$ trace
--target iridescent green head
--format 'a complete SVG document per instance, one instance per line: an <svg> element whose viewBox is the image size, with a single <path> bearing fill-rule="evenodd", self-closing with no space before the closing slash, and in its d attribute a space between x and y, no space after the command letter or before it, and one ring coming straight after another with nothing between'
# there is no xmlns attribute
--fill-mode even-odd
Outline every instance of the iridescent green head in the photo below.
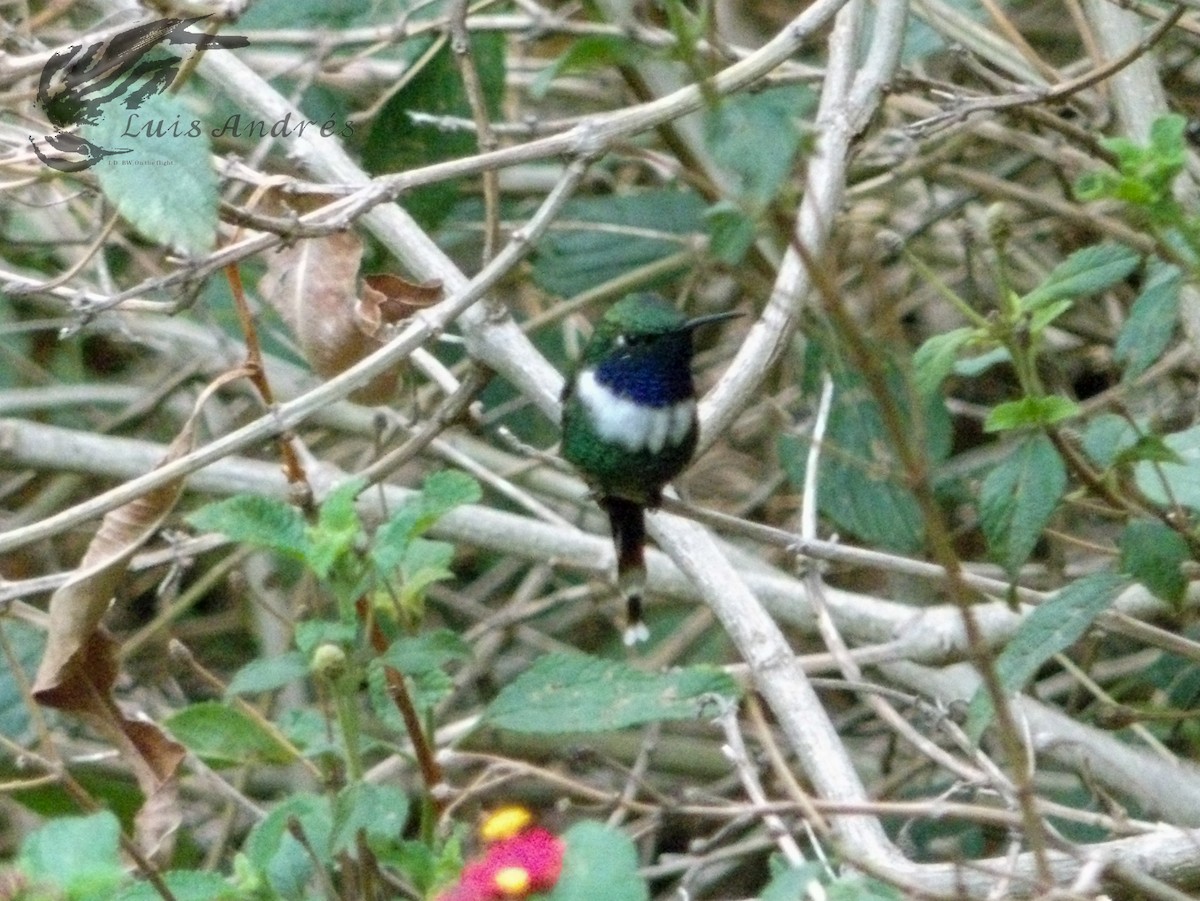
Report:
<svg viewBox="0 0 1200 901"><path fill-rule="evenodd" d="M594 365L615 351L625 348L637 348L646 351L656 347L665 352L691 356L691 332L697 326L739 315L738 313L722 313L689 319L661 296L653 293L634 293L626 296L612 306L597 325L583 352L583 365Z"/></svg>

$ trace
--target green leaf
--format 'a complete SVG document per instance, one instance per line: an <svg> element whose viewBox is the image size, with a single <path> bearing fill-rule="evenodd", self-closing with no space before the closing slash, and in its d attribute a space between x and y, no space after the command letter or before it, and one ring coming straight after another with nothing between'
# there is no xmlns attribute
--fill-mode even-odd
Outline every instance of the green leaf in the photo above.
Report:
<svg viewBox="0 0 1200 901"><path fill-rule="evenodd" d="M530 669L502 689L483 715L485 724L518 732L550 734L615 730L656 721L697 718L706 714L712 695L733 699L740 693L735 682L719 670L703 667L691 667L660 674L647 673L620 662L603 660L580 654L551 654L539 659Z"/></svg>
<svg viewBox="0 0 1200 901"><path fill-rule="evenodd" d="M551 294L570 297L626 274L630 271L679 253L689 247L691 236L705 233L705 201L695 193L670 189L663 189L633 194L574 199L566 204L560 219L571 227L559 226L547 233L534 250L532 276L537 285ZM680 261L679 272L689 264Z"/></svg>
<svg viewBox="0 0 1200 901"><path fill-rule="evenodd" d="M784 860L778 856L773 856L769 862L771 874L769 882L758 895L759 901L808 901L807 889L810 883L819 882L824 870L819 863L805 863L797 867L788 866Z"/></svg>
<svg viewBox="0 0 1200 901"><path fill-rule="evenodd" d="M411 542L430 528L443 516L458 506L479 501L483 494L477 481L465 474L454 470L444 470L431 475L425 480L421 492L401 505L375 533L370 554L373 561L380 571L388 575L403 565Z"/></svg>
<svg viewBox="0 0 1200 901"><path fill-rule="evenodd" d="M355 499L366 484L360 479L350 479L333 490L322 503L319 511L317 524L308 531L310 550L308 556L309 565L319 578L327 578L335 565L352 547L362 532L362 525L355 507Z"/></svg>
<svg viewBox="0 0 1200 901"><path fill-rule="evenodd" d="M843 369L834 369L835 393L826 434L827 447L821 456L819 511L844 532L849 532L865 542L905 553L915 552L923 545L924 523L920 508L906 484L904 471L897 458L878 403L859 374ZM949 449L949 422L944 403L939 396L925 398L921 408L926 454L930 460L943 460ZM809 442L787 434L779 440L780 459L794 487L803 490ZM910 432L917 429L909 410L915 405L897 368L889 367L888 386L894 405Z"/></svg>
<svg viewBox="0 0 1200 901"><path fill-rule="evenodd" d="M218 873L190 870L170 870L161 874L175 901L241 901L247 896L228 882ZM140 882L123 890L116 895L114 901L161 901L162 897L154 885L148 882Z"/></svg>
<svg viewBox="0 0 1200 901"><path fill-rule="evenodd" d="M269 549L305 561L310 550L306 525L302 516L296 509L280 501L255 495L237 495L225 500L202 507L185 518L196 529L221 533L235 541Z"/></svg>
<svg viewBox="0 0 1200 901"><path fill-rule="evenodd" d="M383 662L408 675L414 675L433 670L440 669L449 663L469 657L471 647L457 634L447 629L438 629L412 637L403 637L395 641L381 657Z"/></svg>
<svg viewBox="0 0 1200 901"><path fill-rule="evenodd" d="M1170 342L1175 330L1183 281L1182 271L1177 267L1156 259L1151 261L1142 292L1135 301L1117 339L1114 352L1116 360L1124 364L1123 380L1133 380L1160 358Z"/></svg>
<svg viewBox="0 0 1200 901"><path fill-rule="evenodd" d="M1055 301L1080 297L1100 292L1125 278L1137 267L1141 256L1128 246L1112 243L1105 243L1084 248L1072 254L1052 270L1043 283L1022 298L1020 304L1022 311L1031 312Z"/></svg>
<svg viewBox="0 0 1200 901"><path fill-rule="evenodd" d="M448 543L417 538L412 540L407 547L400 567L401 577L400 601L403 606L410 607L421 599L430 584L452 578L453 574L449 568L454 556L454 547Z"/></svg>
<svg viewBox="0 0 1200 901"><path fill-rule="evenodd" d="M203 701L181 709L167 718L165 725L176 738L210 765L216 767L254 762L286 763L292 761L292 755L256 722L240 710L216 701Z"/></svg>
<svg viewBox="0 0 1200 901"><path fill-rule="evenodd" d="M945 333L932 336L924 342L913 355L914 385L920 395L928 396L936 393L944 380L952 371L959 351L975 334L976 330L969 327L963 327Z"/></svg>
<svg viewBox="0 0 1200 901"><path fill-rule="evenodd" d="M992 555L1012 577L1028 559L1064 492L1067 482L1065 466L1048 437L1039 433L1027 437L1019 447L989 473L981 485L979 505L980 523Z"/></svg>
<svg viewBox="0 0 1200 901"><path fill-rule="evenodd" d="M327 866L331 859L329 850L333 819L331 804L328 798L307 793L298 793L281 803L251 830L243 846L246 858L267 880L273 889L287 898L306 898L305 889L313 875L313 861L308 852L289 832L287 826L290 817L296 819L321 865Z"/></svg>
<svg viewBox="0 0 1200 901"><path fill-rule="evenodd" d="M714 259L729 266L736 266L742 261L754 241L756 233L756 223L737 204L727 200L717 202L707 210L704 217L709 236L709 252Z"/></svg>
<svg viewBox="0 0 1200 901"><path fill-rule="evenodd" d="M1168 451L1176 455L1178 462L1140 462L1135 465L1134 476L1138 488L1150 501L1161 506L1172 506L1175 502L1200 512L1200 426L1194 426L1188 429L1165 436L1162 441Z"/></svg>
<svg viewBox="0 0 1200 901"><path fill-rule="evenodd" d="M1156 596L1177 607L1187 593L1188 581L1180 566L1192 557L1187 541L1177 532L1157 520L1137 520L1129 523L1122 533L1119 543L1121 554L1121 571L1128 574L1144 585Z"/></svg>
<svg viewBox="0 0 1200 901"><path fill-rule="evenodd" d="M1024 397L1019 400L1000 404L991 411L985 420L984 427L985 432L993 432L1032 427L1039 428L1079 415L1080 408L1073 400L1057 395L1048 395L1039 397Z"/></svg>
<svg viewBox="0 0 1200 901"><path fill-rule="evenodd" d="M582 821L573 825L562 836L565 846L562 874L554 887L545 897L545 901L647 901L650 897L646 882L638 874L638 857L634 845L624 833L592 821Z"/></svg>
<svg viewBox="0 0 1200 901"><path fill-rule="evenodd" d="M49 821L27 836L22 844L18 866L32 881L54 885L65 891L71 898L110 897L125 876L119 853L120 823L115 815L106 810L86 816L61 816Z"/></svg>
<svg viewBox="0 0 1200 901"><path fill-rule="evenodd" d="M32 681L46 645L46 630L13 618L0 618L0 626L22 672L26 684ZM7 659L6 664L0 667L0 733L18 743L26 737L30 723L29 711L25 702L25 695ZM8 749L0 749L0 761L9 755Z"/></svg>
<svg viewBox="0 0 1200 901"><path fill-rule="evenodd" d="M373 121L363 152L364 164L372 174L399 172L470 155L479 151L477 136L473 130L447 129L436 123L415 120L410 114L416 112L439 117L472 118L472 111L450 41L446 42L388 101ZM506 36L502 33L473 31L470 37L470 56L479 76L486 111L494 121L499 114L505 83ZM453 207L461 186L460 180L448 180L420 187L405 193L402 203L410 214L427 229L432 229L444 220ZM432 45L432 41L418 37L404 43L423 53Z"/></svg>
<svg viewBox="0 0 1200 901"><path fill-rule="evenodd" d="M344 787L338 794L334 802L331 850L334 855L348 851L352 857L357 857L357 836L361 830L369 844L399 842L408 814L408 798L398 787L361 782Z"/></svg>
<svg viewBox="0 0 1200 901"><path fill-rule="evenodd" d="M347 648L353 647L357 639L357 628L354 623L329 620L306 620L296 624L294 631L294 642L305 660L309 660L318 646L325 643L331 643Z"/></svg>
<svg viewBox="0 0 1200 901"><path fill-rule="evenodd" d="M825 888L827 901L903 901L905 895L897 888L881 880L855 873L849 873L830 882Z"/></svg>
<svg viewBox="0 0 1200 901"><path fill-rule="evenodd" d="M755 93L742 93L721 99L706 111L704 117L705 140L717 162L737 178L737 199L753 209L764 207L777 195L791 172L803 134L801 122L812 114L815 94L806 86L796 85L768 89Z"/></svg>
<svg viewBox="0 0 1200 901"><path fill-rule="evenodd" d="M636 60L645 60L647 53L646 46L634 43L628 37L613 35L591 35L577 38L566 51L539 72L528 85L527 92L535 100L542 100L556 78L569 72L588 71L604 67L624 65Z"/></svg>
<svg viewBox="0 0 1200 901"><path fill-rule="evenodd" d="M101 121L80 126L80 133L88 140L109 150L126 149L130 151L101 159L92 168L103 192L121 214L144 238L176 248L187 255L200 255L214 248L217 233L218 181L211 159L211 147L207 130L177 95L159 94L143 98L137 109L127 109L122 101L106 103Z"/></svg>
<svg viewBox="0 0 1200 901"><path fill-rule="evenodd" d="M1023 622L996 661L996 675L1004 691L1011 694L1020 691L1046 661L1077 642L1127 583L1126 579L1112 573L1097 573L1078 580L1057 593L1038 606ZM972 740L977 742L993 716L994 710L985 689L981 686L970 702L965 730Z"/></svg>
<svg viewBox="0 0 1200 901"><path fill-rule="evenodd" d="M1116 463L1121 452L1134 446L1138 439L1137 430L1126 418L1117 414L1108 413L1097 416L1089 422L1082 438L1083 449L1095 464L1106 471Z"/></svg>
<svg viewBox="0 0 1200 901"><path fill-rule="evenodd" d="M298 651L290 651L273 657L254 659L239 669L229 683L225 694L227 698L239 695L259 693L273 691L290 683L307 677L309 673L308 659Z"/></svg>

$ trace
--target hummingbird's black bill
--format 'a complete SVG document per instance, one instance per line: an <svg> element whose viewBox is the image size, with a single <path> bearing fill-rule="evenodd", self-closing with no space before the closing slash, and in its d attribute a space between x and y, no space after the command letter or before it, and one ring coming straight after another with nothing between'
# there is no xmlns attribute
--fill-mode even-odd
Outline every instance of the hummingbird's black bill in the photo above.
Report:
<svg viewBox="0 0 1200 901"><path fill-rule="evenodd" d="M700 326L729 319L741 317L745 314L741 311L727 311L723 312L705 315L691 319L686 322L680 327L680 331L690 331Z"/></svg>

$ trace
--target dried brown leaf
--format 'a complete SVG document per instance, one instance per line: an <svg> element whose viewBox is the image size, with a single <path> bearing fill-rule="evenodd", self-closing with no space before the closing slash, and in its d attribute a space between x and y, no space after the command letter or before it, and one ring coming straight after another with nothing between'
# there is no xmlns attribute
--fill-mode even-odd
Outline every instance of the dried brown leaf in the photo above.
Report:
<svg viewBox="0 0 1200 901"><path fill-rule="evenodd" d="M361 328L357 311L358 277L363 251L362 240L354 232L342 232L316 238L301 239L266 256L267 270L259 283L259 293L280 315L295 337L305 358L314 371L326 379L336 376L382 346L382 340ZM398 379L398 372L387 372L350 395L353 400L363 403L382 403L394 394ZM280 208L299 213L315 201L309 196L299 206L295 199L277 194L269 198L266 207L278 215Z"/></svg>
<svg viewBox="0 0 1200 901"><path fill-rule="evenodd" d="M443 298L443 286L440 280L419 284L389 273L364 276L361 296L356 307L356 315L360 329L370 337L378 337L381 330L386 334L387 329L405 321L420 310L436 304Z"/></svg>
<svg viewBox="0 0 1200 901"><path fill-rule="evenodd" d="M40 704L81 717L113 744L131 769L147 799L174 793L174 776L186 751L150 721L126 716L111 695L118 672L117 644L100 623L135 551L153 535L174 506L182 490L182 478L162 486L106 515L72 578L55 592L50 600L47 643L31 693ZM194 425L191 418L169 448L163 464L186 454L194 446ZM162 831L164 837L174 829Z"/></svg>

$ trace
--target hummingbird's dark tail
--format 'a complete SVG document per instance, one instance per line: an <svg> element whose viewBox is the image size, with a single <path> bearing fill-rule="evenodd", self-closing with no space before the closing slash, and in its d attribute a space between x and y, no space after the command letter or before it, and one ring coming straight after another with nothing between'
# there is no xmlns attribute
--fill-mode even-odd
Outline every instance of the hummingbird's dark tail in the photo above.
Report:
<svg viewBox="0 0 1200 901"><path fill-rule="evenodd" d="M623 639L628 646L649 639L648 631L642 620L642 598L646 577L644 554L646 537L643 505L623 498L607 496L600 499L600 504L608 514L616 552L618 585L627 602L627 623Z"/></svg>

